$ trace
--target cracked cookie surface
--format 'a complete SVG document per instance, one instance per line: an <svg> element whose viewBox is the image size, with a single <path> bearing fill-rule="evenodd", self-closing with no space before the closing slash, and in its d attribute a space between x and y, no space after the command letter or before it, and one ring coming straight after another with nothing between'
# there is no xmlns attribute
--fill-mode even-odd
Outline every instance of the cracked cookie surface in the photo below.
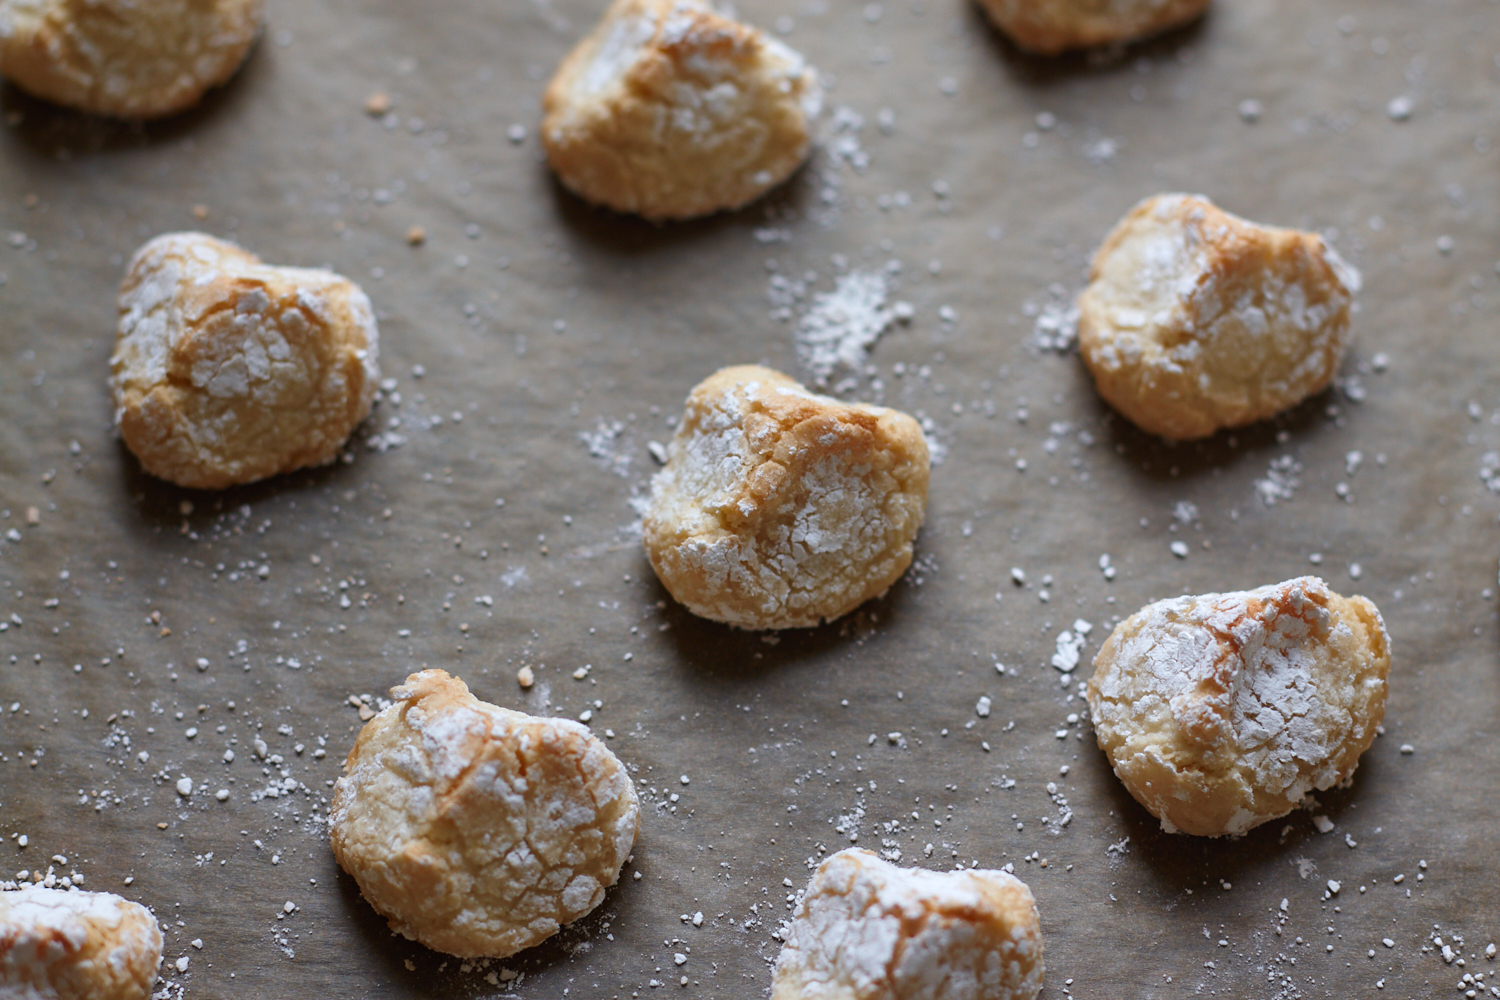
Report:
<svg viewBox="0 0 1500 1000"><path fill-rule="evenodd" d="M533 717L475 699L462 681L440 670L424 670L391 691L395 702L372 718L361 731L336 786L330 817L332 849L340 865L356 879L366 900L389 921L392 929L433 949L464 957L505 957L536 944L593 910L616 880L635 840L639 819L638 799L624 765L585 726L569 720Z"/></svg>
<svg viewBox="0 0 1500 1000"><path fill-rule="evenodd" d="M265 0L0 0L0 74L35 96L92 113L130 119L151 119L177 113L197 103L206 91L227 81L239 67L262 28Z"/></svg>
<svg viewBox="0 0 1500 1000"><path fill-rule="evenodd" d="M1110 232L1093 259L1089 284L1079 298L1079 349L1103 399L1143 430L1174 440L1196 439L1273 416L1327 387L1350 340L1350 306L1361 277L1318 234L1258 225L1224 212L1199 195L1163 194L1143 200Z"/></svg>
<svg viewBox="0 0 1500 1000"><path fill-rule="evenodd" d="M111 362L110 383L121 437L149 473L184 487L218 489L333 461L350 433L369 414L378 380L378 331L369 300L355 284L329 271L269 266L237 246L200 233L173 233L155 238L140 249L131 262L120 291L118 336Z"/></svg>
<svg viewBox="0 0 1500 1000"><path fill-rule="evenodd" d="M817 73L793 50L756 29L730 19L699 0L615 0L596 27L563 61L545 93L542 137L551 166L566 186L590 202L654 220L684 219L742 206L788 178L807 158L822 97Z"/></svg>
<svg viewBox="0 0 1500 1000"><path fill-rule="evenodd" d="M1250 591L1177 598L1150 605L1117 626L1095 658L1088 699L1099 745L1129 792L1162 822L1163 829L1205 836L1237 835L1292 811L1309 791L1331 788L1351 777L1384 716L1390 658L1389 641L1379 611L1364 597L1341 598L1316 577L1303 577Z"/></svg>
<svg viewBox="0 0 1500 1000"><path fill-rule="evenodd" d="M898 867L865 850L852 848L834 854L820 865L799 903L774 970L771 1000L1030 1000L1040 993L1043 977L1043 948L1035 900L1026 884L1004 871L976 869L942 872Z"/></svg>
<svg viewBox="0 0 1500 1000"><path fill-rule="evenodd" d="M809 392L788 376L757 365L721 369L693 389L663 469L656 474L643 523L644 544L654 570L674 598L702 617L751 629L810 627L838 617L886 591L909 567L927 499L930 455L919 424L908 415L885 407L848 403Z"/></svg>
<svg viewBox="0 0 1500 1000"><path fill-rule="evenodd" d="M143 906L109 893L34 887L0 893L0 997L64 1000L146 1000L150 995L162 957L163 939L152 913Z"/></svg>

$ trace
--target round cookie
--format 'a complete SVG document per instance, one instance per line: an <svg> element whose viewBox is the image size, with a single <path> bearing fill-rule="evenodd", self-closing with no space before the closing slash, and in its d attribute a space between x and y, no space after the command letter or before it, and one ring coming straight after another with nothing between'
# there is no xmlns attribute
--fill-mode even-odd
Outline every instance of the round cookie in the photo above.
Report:
<svg viewBox="0 0 1500 1000"><path fill-rule="evenodd" d="M1389 642L1379 611L1364 597L1341 598L1316 577L1303 577L1250 591L1177 598L1149 605L1117 626L1097 655L1087 695L1099 745L1129 792L1161 821L1163 830L1206 836L1237 835L1291 812L1311 789L1324 790L1349 780L1384 716L1390 659Z"/></svg>
<svg viewBox="0 0 1500 1000"><path fill-rule="evenodd" d="M721 369L692 390L663 469L656 474L642 527L645 548L653 568L671 596L702 617L750 629L810 627L838 617L886 591L904 572L913 558L912 544L924 517L929 476L929 452L919 424L903 412L865 404L849 404L810 392L787 376L757 365Z"/></svg>
<svg viewBox="0 0 1500 1000"><path fill-rule="evenodd" d="M113 894L36 887L0 893L0 997L66 1000L148 1000L162 959L163 939L152 913L143 906Z"/></svg>
<svg viewBox="0 0 1500 1000"><path fill-rule="evenodd" d="M1194 439L1267 418L1326 388L1349 342L1349 304L1360 283L1359 274L1316 234L1257 225L1224 212L1199 195L1165 194L1143 200L1112 230L1094 257L1089 283L1079 300L1079 349L1103 398L1140 428L1173 440Z"/></svg>
<svg viewBox="0 0 1500 1000"><path fill-rule="evenodd" d="M1043 55L1055 55L1067 50L1130 42L1151 36L1185 24L1201 15L1210 0L980 0L991 20L1021 48Z"/></svg>
<svg viewBox="0 0 1500 1000"><path fill-rule="evenodd" d="M196 104L208 89L226 82L240 66L263 25L265 0L0 0L0 75L37 97L92 113L130 119L149 119L174 114Z"/></svg>
<svg viewBox="0 0 1500 1000"><path fill-rule="evenodd" d="M149 473L185 487L217 489L335 460L347 436L369 414L378 380L378 330L368 298L354 283L328 271L268 266L243 249L199 232L158 236L139 250L130 264L120 292L118 336L111 362L110 384L121 437Z"/></svg>
<svg viewBox="0 0 1500 1000"><path fill-rule="evenodd" d="M337 784L330 816L332 849L340 866L355 878L366 900L388 920L392 929L433 949L463 957L505 957L536 944L593 910L616 880L636 838L639 819L637 796L624 766L585 726L568 720L536 718L477 700L460 680L440 670L424 670L391 691L395 702L364 725Z"/></svg>
<svg viewBox="0 0 1500 1000"><path fill-rule="evenodd" d="M896 867L868 851L850 848L832 855L820 865L797 907L774 970L771 1000L1034 1000L1043 984L1043 948L1035 900L1026 884L1004 871L973 869L945 872Z"/></svg>
<svg viewBox="0 0 1500 1000"><path fill-rule="evenodd" d="M542 136L549 162L562 182L585 200L653 220L684 219L742 206L788 178L807 158L811 145L811 123L820 109L821 91L816 73L794 50L754 29L721 15L700 0L614 0L595 29L564 60L544 94Z"/></svg>

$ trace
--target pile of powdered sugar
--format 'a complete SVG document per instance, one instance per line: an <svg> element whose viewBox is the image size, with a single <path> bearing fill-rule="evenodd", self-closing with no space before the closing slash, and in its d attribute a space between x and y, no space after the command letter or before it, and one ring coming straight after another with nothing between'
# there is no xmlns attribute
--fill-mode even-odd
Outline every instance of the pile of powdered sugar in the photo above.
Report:
<svg viewBox="0 0 1500 1000"><path fill-rule="evenodd" d="M912 308L902 301L888 306L889 280L878 272L852 271L839 277L833 291L814 294L812 303L798 320L794 336L798 358L816 385L826 386L836 375L860 371L872 345L896 320L910 318Z"/></svg>

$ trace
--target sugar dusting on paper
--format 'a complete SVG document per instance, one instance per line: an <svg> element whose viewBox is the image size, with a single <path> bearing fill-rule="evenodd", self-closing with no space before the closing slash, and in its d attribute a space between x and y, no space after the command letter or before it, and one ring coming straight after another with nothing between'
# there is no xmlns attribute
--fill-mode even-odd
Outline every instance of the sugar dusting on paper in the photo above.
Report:
<svg viewBox="0 0 1500 1000"><path fill-rule="evenodd" d="M838 374L857 372L863 365L870 348L897 318L897 310L887 305L889 286L886 277L876 272L854 271L839 277L834 291L815 294L811 304L798 320L795 332L797 354L804 368L818 385L823 386Z"/></svg>

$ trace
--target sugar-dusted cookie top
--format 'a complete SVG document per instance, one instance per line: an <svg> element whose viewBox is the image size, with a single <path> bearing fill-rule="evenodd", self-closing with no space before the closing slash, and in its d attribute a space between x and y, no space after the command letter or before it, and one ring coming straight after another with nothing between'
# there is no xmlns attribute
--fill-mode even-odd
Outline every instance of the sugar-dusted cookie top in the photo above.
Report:
<svg viewBox="0 0 1500 1000"><path fill-rule="evenodd" d="M440 670L424 670L391 691L395 702L370 720L360 733L336 787L330 816L332 849L340 865L355 878L366 900L389 921L393 930L436 950L467 957L505 957L538 943L594 909L615 882L638 834L639 810L633 784L622 762L584 726L570 720L535 717L486 703L472 696L463 682Z"/></svg>
<svg viewBox="0 0 1500 1000"><path fill-rule="evenodd" d="M656 474L643 524L646 551L667 591L697 615L750 629L809 627L841 616L891 587L913 560L912 544L925 514L930 458L922 431L914 418L895 410L813 394L786 375L758 366L738 366L718 371L693 389L663 469Z"/></svg>
<svg viewBox="0 0 1500 1000"><path fill-rule="evenodd" d="M112 361L110 382L121 436L148 472L185 487L217 489L335 460L346 438L370 411L378 379L378 331L369 300L357 285L328 271L267 265L241 248L198 232L159 236L137 251L120 289L118 335Z"/></svg>
<svg viewBox="0 0 1500 1000"><path fill-rule="evenodd" d="M228 80L240 66L263 25L265 0L0 0L0 75L39 98L93 113L129 119L150 119L173 114L195 105L207 90Z"/></svg>
<svg viewBox="0 0 1500 1000"><path fill-rule="evenodd" d="M1341 598L1316 577L1303 577L1250 591L1182 597L1151 604L1117 626L1097 655L1087 694L1098 741L1126 788L1169 830L1205 836L1236 835L1293 810L1309 791L1327 789L1350 778L1385 714L1390 646L1379 611L1364 597Z"/></svg>
<svg viewBox="0 0 1500 1000"><path fill-rule="evenodd" d="M655 220L684 219L742 206L788 178L807 157L822 96L816 72L795 51L757 30L724 16L700 0L614 0L595 29L564 59L545 94L542 136L550 163L564 185L588 201Z"/></svg>
<svg viewBox="0 0 1500 1000"><path fill-rule="evenodd" d="M46 998L57 1000L146 1000L150 995L162 957L163 937L152 914L144 906L110 893L30 887L0 893L0 997L28 1000Z"/></svg>
<svg viewBox="0 0 1500 1000"><path fill-rule="evenodd" d="M1143 200L1112 230L1094 257L1089 284L1080 297L1079 348L1102 397L1143 430L1172 439L1191 439L1265 419L1322 390L1331 381L1350 338L1350 303L1360 284L1359 274L1316 234L1258 225L1226 213L1199 195L1165 194Z"/></svg>
<svg viewBox="0 0 1500 1000"><path fill-rule="evenodd" d="M1043 987L1043 949L1036 902L1026 884L1005 871L978 869L939 872L897 867L866 850L850 848L832 855L820 865L797 907L774 970L771 1000L1033 1000Z"/></svg>

